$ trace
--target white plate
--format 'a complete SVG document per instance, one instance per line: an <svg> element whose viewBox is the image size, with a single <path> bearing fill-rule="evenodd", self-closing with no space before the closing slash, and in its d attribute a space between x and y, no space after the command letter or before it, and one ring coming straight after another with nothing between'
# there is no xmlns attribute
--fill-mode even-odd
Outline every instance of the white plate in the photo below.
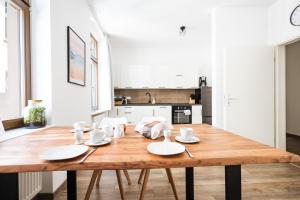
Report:
<svg viewBox="0 0 300 200"><path fill-rule="evenodd" d="M198 137L194 136L193 136L191 140L185 140L180 137L182 136L177 136L176 135L175 140L182 143L195 143L200 142L200 139Z"/></svg>
<svg viewBox="0 0 300 200"><path fill-rule="evenodd" d="M97 143L90 142L92 141L90 140L87 141L83 144L90 146L102 146L110 143L111 142L111 138L107 138L102 141Z"/></svg>
<svg viewBox="0 0 300 200"><path fill-rule="evenodd" d="M151 153L158 155L161 155L166 156L179 154L184 152L185 151L185 147L182 145L178 143L174 142L152 142L154 143L150 143L147 147L147 150Z"/></svg>
<svg viewBox="0 0 300 200"><path fill-rule="evenodd" d="M60 146L53 148L49 149L45 151L40 155L40 159L45 160L52 161L69 159L77 157L87 152L89 148L87 146L81 145L63 145L65 146Z"/></svg>
<svg viewBox="0 0 300 200"><path fill-rule="evenodd" d="M84 128L84 132L88 132L91 131L91 128ZM73 129L71 129L70 132L74 133L76 131Z"/></svg>

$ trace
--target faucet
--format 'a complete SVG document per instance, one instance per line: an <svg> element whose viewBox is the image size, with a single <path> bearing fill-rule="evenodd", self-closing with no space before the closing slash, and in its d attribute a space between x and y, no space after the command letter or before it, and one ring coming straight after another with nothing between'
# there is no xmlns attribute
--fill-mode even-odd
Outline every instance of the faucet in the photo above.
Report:
<svg viewBox="0 0 300 200"><path fill-rule="evenodd" d="M151 103L151 98L152 100L150 92L146 92L145 95L148 96L148 103Z"/></svg>

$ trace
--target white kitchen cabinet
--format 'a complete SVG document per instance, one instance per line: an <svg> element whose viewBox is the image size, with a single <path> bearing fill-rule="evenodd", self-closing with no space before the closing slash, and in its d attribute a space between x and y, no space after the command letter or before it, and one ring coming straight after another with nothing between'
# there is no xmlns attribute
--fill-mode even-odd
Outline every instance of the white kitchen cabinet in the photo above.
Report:
<svg viewBox="0 0 300 200"><path fill-rule="evenodd" d="M125 66L114 66L113 70L114 88L135 88L139 89L144 88L156 88L160 89L169 88L173 89L196 88L198 87L199 69L195 66L184 66L180 65L171 67L160 65L162 66L137 65L129 65Z"/></svg>
<svg viewBox="0 0 300 200"><path fill-rule="evenodd" d="M193 105L192 108L192 124L202 124L202 105Z"/></svg>
<svg viewBox="0 0 300 200"><path fill-rule="evenodd" d="M153 116L153 108L152 110L151 106L117 106L117 117L125 117L127 120L128 124L136 124L140 121L141 121L143 117L149 117Z"/></svg>
<svg viewBox="0 0 300 200"><path fill-rule="evenodd" d="M154 110L153 114L155 114L152 116L157 117L162 117L166 119L169 123L172 123L172 107L170 106L153 106L153 110Z"/></svg>
<svg viewBox="0 0 300 200"><path fill-rule="evenodd" d="M108 112L108 116L112 118L118 117L118 107L114 107L113 109Z"/></svg>
<svg viewBox="0 0 300 200"><path fill-rule="evenodd" d="M109 113L109 117L125 117L127 120L128 124L132 124L134 125L141 121L144 117L164 117L167 121L171 123L172 119L171 117L171 113L172 111L171 106L154 106L150 105L152 106L117 106L110 111Z"/></svg>

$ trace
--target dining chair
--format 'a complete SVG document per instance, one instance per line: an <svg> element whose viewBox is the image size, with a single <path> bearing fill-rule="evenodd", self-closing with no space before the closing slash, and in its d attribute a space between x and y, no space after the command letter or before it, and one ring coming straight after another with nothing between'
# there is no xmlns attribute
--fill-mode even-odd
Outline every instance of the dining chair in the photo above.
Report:
<svg viewBox="0 0 300 200"><path fill-rule="evenodd" d="M138 180L138 184L141 184L143 178L144 178L142 186L142 189L140 195L139 200L143 200L147 185L150 171L150 169L142 169ZM171 169L169 168L165 168L165 169L169 182L171 185L174 195L175 199L178 200L178 196L176 188L172 174Z"/></svg>
<svg viewBox="0 0 300 200"><path fill-rule="evenodd" d="M89 200L91 193L96 182L96 186L98 186L99 188L101 176L102 174L102 170L94 170L86 193L84 200ZM126 199L124 197L124 191L123 187L121 174L121 170L115 170L116 172L117 179L120 192L121 198L122 200ZM123 170L123 172L127 180L129 186L130 184L131 186L131 180L127 170Z"/></svg>

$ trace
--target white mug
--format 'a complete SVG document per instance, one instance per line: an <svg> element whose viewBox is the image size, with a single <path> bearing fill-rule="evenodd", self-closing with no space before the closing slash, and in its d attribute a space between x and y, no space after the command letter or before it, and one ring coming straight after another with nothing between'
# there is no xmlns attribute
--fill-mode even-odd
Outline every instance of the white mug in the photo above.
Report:
<svg viewBox="0 0 300 200"><path fill-rule="evenodd" d="M114 138L119 138L124 136L124 125L120 124L119 125L115 125L114 128Z"/></svg>
<svg viewBox="0 0 300 200"><path fill-rule="evenodd" d="M95 130L90 131L90 141L93 143L98 143L104 140L105 139L105 135L104 131L99 129L95 129Z"/></svg>
<svg viewBox="0 0 300 200"><path fill-rule="evenodd" d="M113 137L114 135L114 127L112 126L106 126L102 127L102 129L104 132L107 138L108 137Z"/></svg>
<svg viewBox="0 0 300 200"><path fill-rule="evenodd" d="M81 121L79 122L77 122L73 124L73 127L75 131L80 130L80 131L84 131L84 130L86 123L87 122Z"/></svg>
<svg viewBox="0 0 300 200"><path fill-rule="evenodd" d="M180 128L181 139L182 138L184 140L192 140L193 136L193 128Z"/></svg>

